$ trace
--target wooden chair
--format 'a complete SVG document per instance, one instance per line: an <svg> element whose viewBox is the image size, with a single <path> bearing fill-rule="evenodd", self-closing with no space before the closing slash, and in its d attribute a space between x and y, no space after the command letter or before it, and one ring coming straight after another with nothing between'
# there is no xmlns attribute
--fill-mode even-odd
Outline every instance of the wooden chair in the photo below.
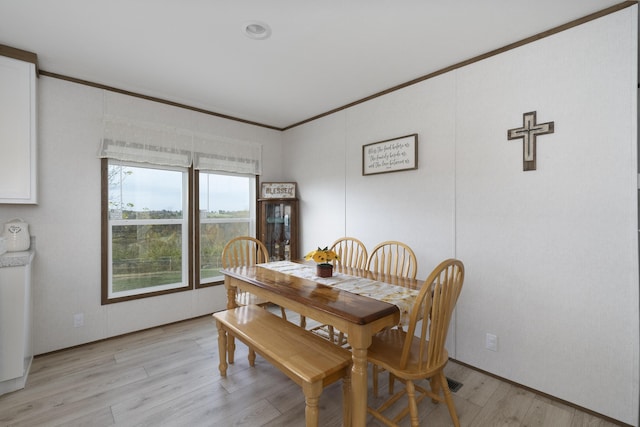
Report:
<svg viewBox="0 0 640 427"><path fill-rule="evenodd" d="M339 259L337 262L344 266L355 268L365 269L368 258L368 254L365 245L358 239L351 237L344 237L339 239L338 239L331 245L330 249L336 253Z"/></svg>
<svg viewBox="0 0 640 427"><path fill-rule="evenodd" d="M413 250L407 244L396 241L384 241L375 246L368 258L366 268L371 271L384 274L408 278L415 279L417 274L417 259ZM374 365L372 374L373 384L373 393L376 398L378 394L378 377L380 372L385 370Z"/></svg>
<svg viewBox="0 0 640 427"><path fill-rule="evenodd" d="M268 262L268 251L265 245L257 239L249 236L240 236L230 240L223 248L221 259L222 268L230 268L244 266L251 266L262 263ZM270 303L248 292L236 290L236 306L244 306L252 304L258 305L264 307ZM228 355L230 363L234 363L234 351ZM249 349L249 358L255 359L255 354L252 349ZM286 311L281 306L281 311L282 317L286 320ZM233 351L235 346L231 342L229 346Z"/></svg>
<svg viewBox="0 0 640 427"><path fill-rule="evenodd" d="M464 277L464 267L461 261L453 259L442 261L432 272L422 286L418 297L410 313L410 322L406 332L400 329L392 328L380 332L373 337L367 356L369 362L386 370L395 378L404 383L405 387L377 408L368 407L368 412L388 426L394 426L409 413L411 417L411 426L419 426L417 403L428 396L437 402L446 402L454 426L459 427L459 422L445 375L443 370L448 361L448 354L444 346L452 313L462 288ZM392 419L385 417L382 412L393 406L406 393L409 404ZM430 379L430 390L416 385L414 380Z"/></svg>
<svg viewBox="0 0 640 427"><path fill-rule="evenodd" d="M338 264L349 267L361 269L365 269L368 258L368 253L365 245L358 239L351 237L342 237L333 242L330 248L338 255L338 261L333 261L334 265ZM323 324L310 329L321 336L326 337L331 341L339 345L345 345L346 341L343 333L336 334L333 326Z"/></svg>
<svg viewBox="0 0 640 427"><path fill-rule="evenodd" d="M417 274L417 259L412 249L407 245L401 242L395 241L384 241L375 246L368 258L366 269L378 273L415 279Z"/></svg>

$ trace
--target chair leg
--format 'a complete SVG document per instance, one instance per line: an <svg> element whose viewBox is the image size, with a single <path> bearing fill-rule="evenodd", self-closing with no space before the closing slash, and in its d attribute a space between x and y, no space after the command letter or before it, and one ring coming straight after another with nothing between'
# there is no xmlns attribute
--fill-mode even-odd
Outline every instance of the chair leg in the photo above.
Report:
<svg viewBox="0 0 640 427"><path fill-rule="evenodd" d="M286 311L284 307L280 307L281 309L281 315L284 320L288 320L287 319Z"/></svg>
<svg viewBox="0 0 640 427"><path fill-rule="evenodd" d="M373 365L372 373L373 385L373 396L377 398L378 396L378 377L379 373L378 366L374 364Z"/></svg>
<svg viewBox="0 0 640 427"><path fill-rule="evenodd" d="M439 396L442 388L441 383L440 377L439 375L435 375L429 379L431 389L432 393ZM441 401L432 397L432 401L435 405Z"/></svg>
<svg viewBox="0 0 640 427"><path fill-rule="evenodd" d="M452 420L455 427L460 427L460 424L452 397L444 372L441 371L438 375L444 395L444 399L447 405Z"/></svg>
<svg viewBox="0 0 640 427"><path fill-rule="evenodd" d="M351 427L351 406L352 408L351 399L351 391L350 370L348 370L347 373L343 379L343 427Z"/></svg>
<svg viewBox="0 0 640 427"><path fill-rule="evenodd" d="M249 347L248 358L250 368L255 366L256 354L254 350L250 348Z"/></svg>
<svg viewBox="0 0 640 427"><path fill-rule="evenodd" d="M329 341L334 342L334 338L335 334L333 326L329 325L327 325L328 333L329 337Z"/></svg>
<svg viewBox="0 0 640 427"><path fill-rule="evenodd" d="M418 411L417 406L414 384L411 380L406 380L406 386L407 394L409 401L409 407L411 423L411 427L419 427Z"/></svg>

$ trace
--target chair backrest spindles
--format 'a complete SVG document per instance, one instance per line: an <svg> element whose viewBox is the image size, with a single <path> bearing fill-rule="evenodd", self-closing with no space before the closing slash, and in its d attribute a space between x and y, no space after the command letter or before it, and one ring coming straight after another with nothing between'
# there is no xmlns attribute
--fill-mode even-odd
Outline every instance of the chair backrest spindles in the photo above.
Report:
<svg viewBox="0 0 640 427"><path fill-rule="evenodd" d="M343 237L335 241L330 248L337 254L338 258L337 262L346 267L358 268L362 269L365 268L368 257L367 251L365 245L358 239L350 237Z"/></svg>
<svg viewBox="0 0 640 427"><path fill-rule="evenodd" d="M415 279L417 274L417 259L412 249L406 244L396 241L385 241L375 246L368 258L366 268L371 271L378 273L408 278Z"/></svg>
<svg viewBox="0 0 640 427"><path fill-rule="evenodd" d="M420 348L417 356L420 364L427 369L433 366L437 366L443 362L443 358L448 357L444 347L447 336L451 316L461 291L464 279L464 265L460 260L448 259L439 264L428 277L421 288L415 303L411 311L409 325L407 329L407 338L404 344L401 359L401 367L405 368L410 356L417 357L411 354L412 349L411 344L419 321L422 320L420 332Z"/></svg>
<svg viewBox="0 0 640 427"><path fill-rule="evenodd" d="M267 262L268 258L268 251L262 242L250 236L241 236L230 240L223 249L221 262L223 268L227 268L243 266L252 266L261 263Z"/></svg>

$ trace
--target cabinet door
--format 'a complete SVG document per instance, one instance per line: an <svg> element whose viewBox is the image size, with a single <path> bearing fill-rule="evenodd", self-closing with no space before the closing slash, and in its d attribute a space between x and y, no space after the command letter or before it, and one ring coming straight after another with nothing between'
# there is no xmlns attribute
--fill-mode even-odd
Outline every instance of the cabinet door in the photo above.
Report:
<svg viewBox="0 0 640 427"><path fill-rule="evenodd" d="M288 260L294 260L298 258L297 247L297 220L298 216L297 209L297 200L293 200L277 199L279 200L260 201L260 212L261 216L260 227L260 239L265 245L269 253L269 261Z"/></svg>
<svg viewBox="0 0 640 427"><path fill-rule="evenodd" d="M24 344L27 337L28 330L25 321L25 309L27 305L25 285L25 266L0 268L0 382L20 377L24 374L25 348Z"/></svg>
<svg viewBox="0 0 640 427"><path fill-rule="evenodd" d="M3 56L0 56L0 111L0 203L36 203L36 99L35 64Z"/></svg>

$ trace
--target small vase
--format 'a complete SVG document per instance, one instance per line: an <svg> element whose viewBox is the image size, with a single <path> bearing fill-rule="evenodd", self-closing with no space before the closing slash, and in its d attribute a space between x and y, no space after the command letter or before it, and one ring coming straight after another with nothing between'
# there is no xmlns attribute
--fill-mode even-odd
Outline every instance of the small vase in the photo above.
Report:
<svg viewBox="0 0 640 427"><path fill-rule="evenodd" d="M332 277L333 273L333 265L331 264L317 264L317 276L324 278L331 277Z"/></svg>

